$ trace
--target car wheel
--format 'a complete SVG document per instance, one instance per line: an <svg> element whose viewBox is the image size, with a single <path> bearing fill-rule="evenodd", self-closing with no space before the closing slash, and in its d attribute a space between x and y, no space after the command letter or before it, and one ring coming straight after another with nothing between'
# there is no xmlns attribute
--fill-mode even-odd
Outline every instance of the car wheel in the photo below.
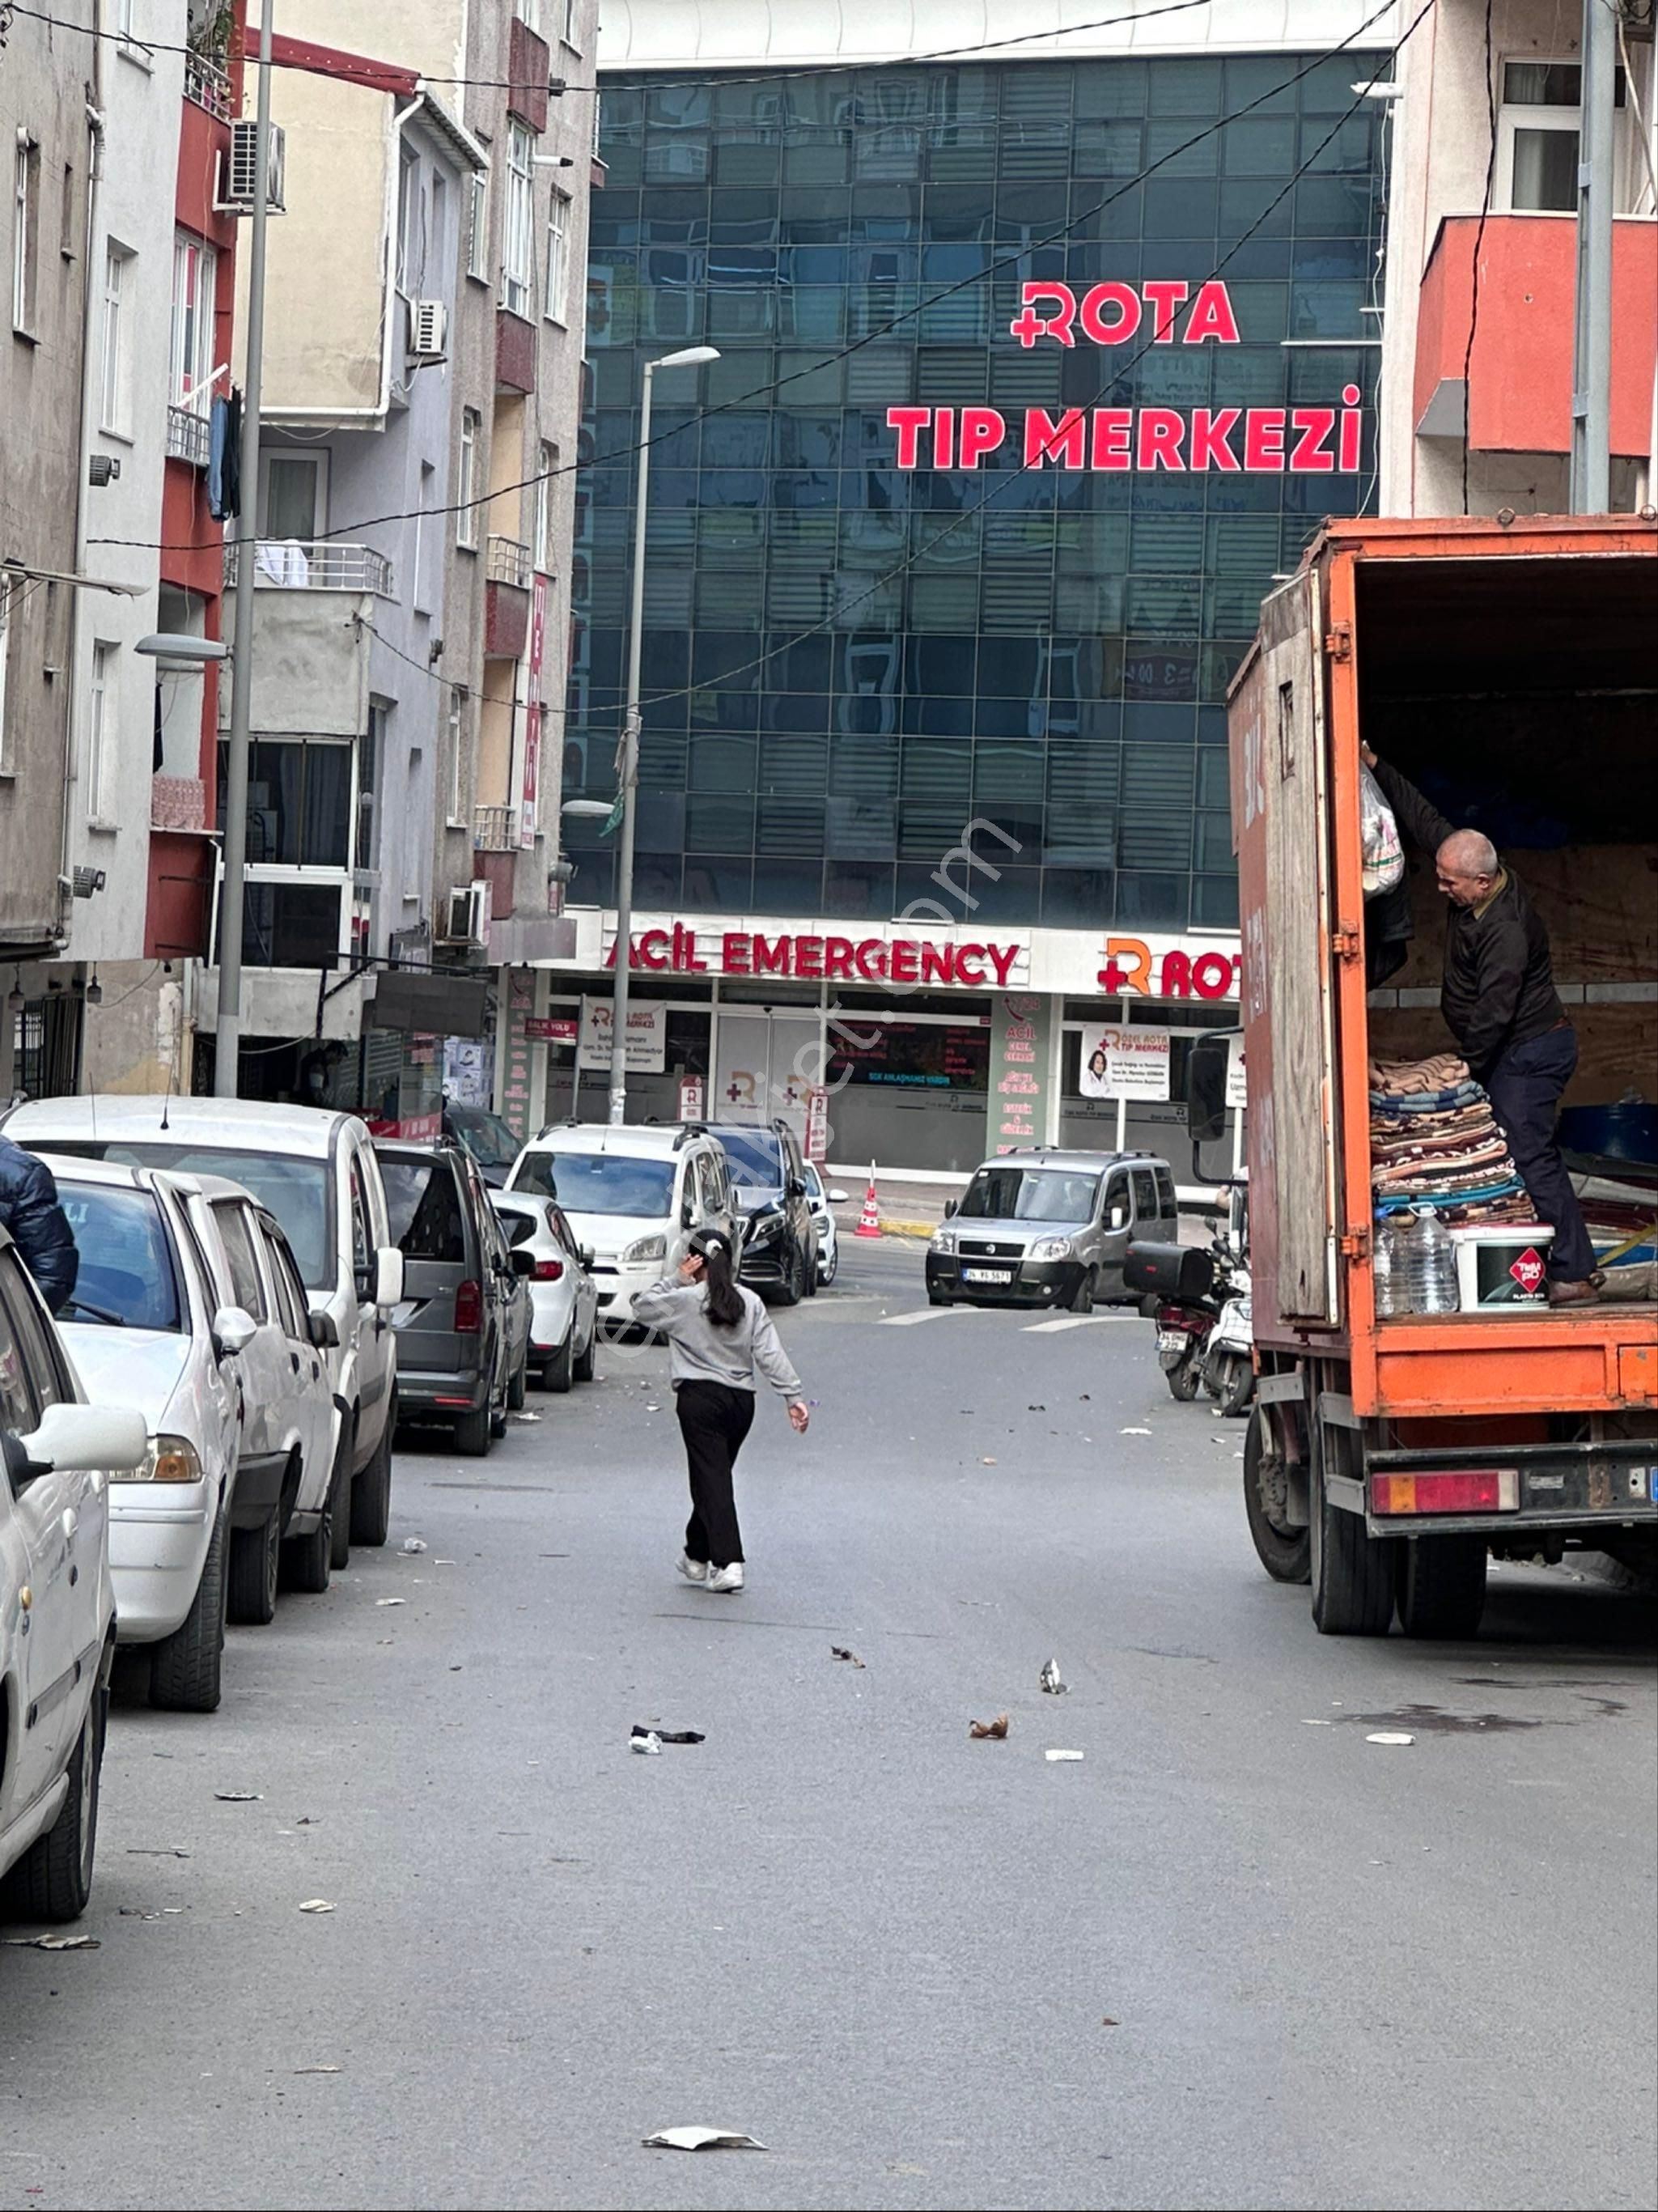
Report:
<svg viewBox="0 0 1658 2212"><path fill-rule="evenodd" d="M527 1395L527 1347L524 1357L519 1359L508 1382L507 1401L508 1410L514 1413L523 1410Z"/></svg>
<svg viewBox="0 0 1658 2212"><path fill-rule="evenodd" d="M269 1625L276 1612L280 1565L280 1510L276 1508L259 1528L232 1531L228 1572L228 1619L235 1625Z"/></svg>
<svg viewBox="0 0 1658 2212"><path fill-rule="evenodd" d="M331 1570L334 1497L331 1487L318 1528L307 1535L288 1539L282 1543L279 1572L280 1587L297 1592L320 1595L329 1589Z"/></svg>
<svg viewBox="0 0 1658 2212"><path fill-rule="evenodd" d="M374 1548L385 1545L389 1532L393 1431L395 1425L395 1407L386 1423L378 1448L366 1468L357 1475L349 1491L349 1526L350 1541Z"/></svg>
<svg viewBox="0 0 1658 2212"><path fill-rule="evenodd" d="M837 1243L830 1252L827 1265L820 1269L820 1286L828 1286L833 1283L838 1273L838 1263L839 1255Z"/></svg>
<svg viewBox="0 0 1658 2212"><path fill-rule="evenodd" d="M546 1361L544 1370L544 1387L555 1393L561 1394L569 1391L574 1378L574 1344L575 1323L574 1316L562 1344Z"/></svg>
<svg viewBox="0 0 1658 2212"><path fill-rule="evenodd" d="M228 1595L228 1529L225 1509L222 1506L190 1611L178 1629L153 1646L149 1700L157 1709L203 1712L216 1711L221 1700L222 1657Z"/></svg>
<svg viewBox="0 0 1658 2212"><path fill-rule="evenodd" d="M784 1306L793 1306L799 1303L805 1291L805 1267L803 1256L796 1246L792 1251L787 1268L781 1277L778 1288L778 1302Z"/></svg>
<svg viewBox="0 0 1658 2212"><path fill-rule="evenodd" d="M95 1688L69 1765L70 1789L53 1826L31 1844L6 1878L0 1897L0 1909L9 1917L58 1923L74 1921L83 1912L90 1896L95 1844L100 1769L108 1693L100 1681Z"/></svg>
<svg viewBox="0 0 1658 2212"><path fill-rule="evenodd" d="M576 1354L574 1362L574 1372L575 1380L580 1382L590 1382L594 1381L598 1334L596 1323L590 1334L585 1350Z"/></svg>
<svg viewBox="0 0 1658 2212"><path fill-rule="evenodd" d="M1070 1303L1072 1311L1078 1315L1090 1315L1094 1309L1096 1289L1096 1279L1092 1267L1087 1267L1084 1272Z"/></svg>
<svg viewBox="0 0 1658 2212"><path fill-rule="evenodd" d="M949 1304L952 1302L949 1295L942 1290L934 1286L929 1286L927 1294L930 1306L942 1307Z"/></svg>
<svg viewBox="0 0 1658 2212"><path fill-rule="evenodd" d="M458 1417L455 1425L455 1441L458 1452L463 1456L482 1458L488 1455L493 1439L490 1408L486 1407Z"/></svg>

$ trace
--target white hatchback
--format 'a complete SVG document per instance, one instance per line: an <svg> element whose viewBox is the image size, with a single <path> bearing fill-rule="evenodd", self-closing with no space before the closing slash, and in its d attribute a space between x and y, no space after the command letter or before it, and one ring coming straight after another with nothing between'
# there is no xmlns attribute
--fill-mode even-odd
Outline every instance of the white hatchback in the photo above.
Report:
<svg viewBox="0 0 1658 2212"><path fill-rule="evenodd" d="M594 1376L598 1293L574 1231L555 1202L522 1191L490 1190L489 1197L510 1248L530 1253L535 1269L528 1282L531 1311L528 1364L539 1371L543 1387L556 1392L568 1391L573 1382L591 1382Z"/></svg>

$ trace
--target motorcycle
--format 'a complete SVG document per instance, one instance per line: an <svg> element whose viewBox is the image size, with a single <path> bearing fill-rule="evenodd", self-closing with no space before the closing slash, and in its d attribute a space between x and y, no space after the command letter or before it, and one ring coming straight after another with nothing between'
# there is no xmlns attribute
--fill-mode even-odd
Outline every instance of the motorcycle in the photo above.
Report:
<svg viewBox="0 0 1658 2212"><path fill-rule="evenodd" d="M1218 1402L1224 1413L1231 1418L1244 1413L1253 1398L1255 1381L1252 1352L1252 1303L1247 1270L1234 1265L1230 1290L1205 1342L1200 1361L1200 1377L1203 1388Z"/></svg>
<svg viewBox="0 0 1658 2212"><path fill-rule="evenodd" d="M1128 1247L1124 1267L1124 1286L1142 1295L1143 1309L1156 1319L1157 1360L1173 1396L1184 1403L1195 1398L1200 1387L1204 1352L1221 1312L1222 1301L1215 1293L1216 1266L1214 1252L1192 1247L1135 1243Z"/></svg>

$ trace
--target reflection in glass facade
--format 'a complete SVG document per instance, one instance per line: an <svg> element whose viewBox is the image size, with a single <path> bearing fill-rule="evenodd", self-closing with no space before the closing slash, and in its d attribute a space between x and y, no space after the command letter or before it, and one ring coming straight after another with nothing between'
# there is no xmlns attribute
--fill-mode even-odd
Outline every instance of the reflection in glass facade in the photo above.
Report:
<svg viewBox="0 0 1658 2212"><path fill-rule="evenodd" d="M859 70L767 82L606 81L601 143L609 183L593 199L587 338L593 375L579 507L566 795L608 796L623 692L634 478L633 443L642 361L696 342L720 349L717 365L658 377L651 473L636 904L641 908L883 917L938 892L931 875L973 817L992 821L1019 849L984 844L1002 879L975 878L980 919L1061 927L1235 927L1223 700L1273 573L1292 568L1320 517L1369 503L1374 418L1357 474L1024 471L1016 426L1031 406L1167 406L1336 405L1345 385L1374 393L1376 263L1383 199L1378 106L1367 101L1257 233L1226 258L1345 110L1378 58L1347 52L1133 184L1145 166L1296 72L1293 55ZM1240 344L1023 346L1010 332L1026 281L1202 283L1223 263ZM1006 415L1010 436L974 473L899 471L889 407L987 405ZM567 824L578 903L610 902L610 857L591 823Z"/></svg>

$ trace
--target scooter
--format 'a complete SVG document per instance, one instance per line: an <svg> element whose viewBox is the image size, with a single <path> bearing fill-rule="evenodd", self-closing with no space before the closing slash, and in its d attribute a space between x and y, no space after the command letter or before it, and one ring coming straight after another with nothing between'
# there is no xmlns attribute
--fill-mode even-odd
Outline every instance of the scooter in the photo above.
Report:
<svg viewBox="0 0 1658 2212"><path fill-rule="evenodd" d="M1235 1268L1230 1293L1205 1341L1200 1364L1200 1379L1205 1390L1219 1402L1223 1413L1231 1418L1245 1413L1254 1395L1255 1381L1253 1362L1252 1303L1247 1268Z"/></svg>

